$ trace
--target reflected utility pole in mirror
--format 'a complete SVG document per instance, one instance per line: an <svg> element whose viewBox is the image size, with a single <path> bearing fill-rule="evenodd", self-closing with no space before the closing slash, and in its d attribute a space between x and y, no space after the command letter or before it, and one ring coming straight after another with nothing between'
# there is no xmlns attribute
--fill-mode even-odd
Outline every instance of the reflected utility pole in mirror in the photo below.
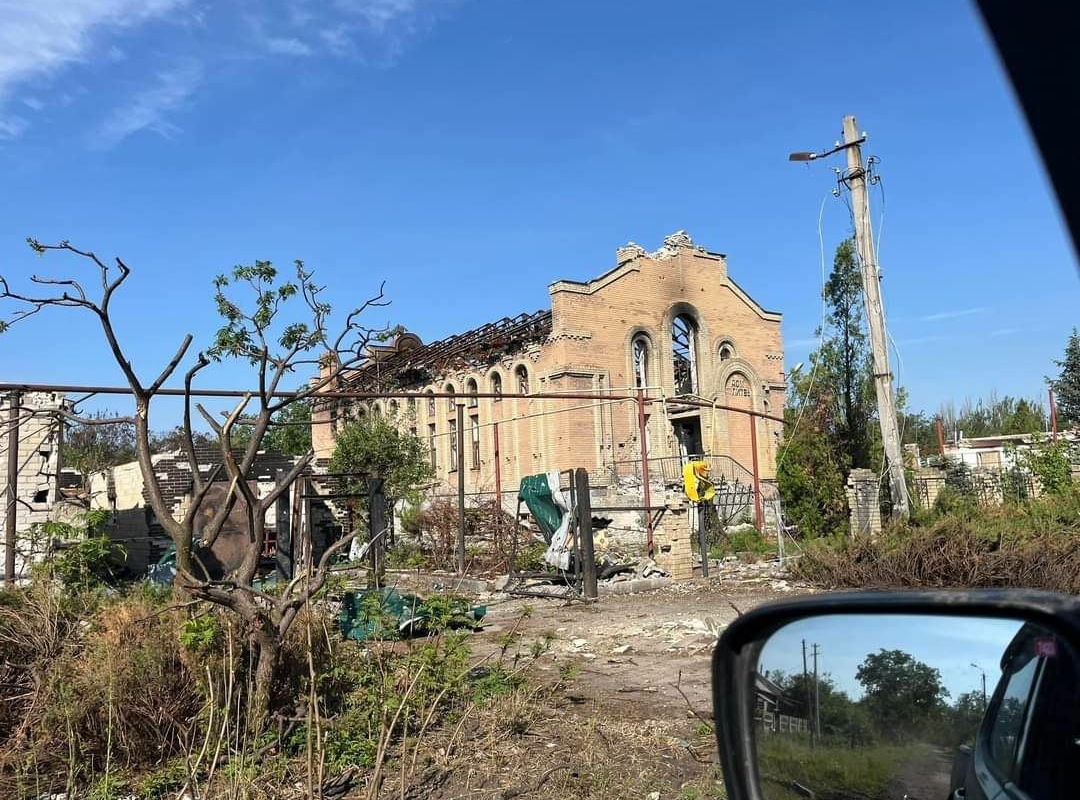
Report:
<svg viewBox="0 0 1080 800"><path fill-rule="evenodd" d="M812 647L814 678L814 717L813 722L815 735L820 742L821 735L820 710L820 687L818 665L818 659L820 652L820 646L815 642Z"/></svg>
<svg viewBox="0 0 1080 800"><path fill-rule="evenodd" d="M984 669L975 663L971 663L971 666L981 673L982 683L982 706L984 713L987 707L986 671Z"/></svg>

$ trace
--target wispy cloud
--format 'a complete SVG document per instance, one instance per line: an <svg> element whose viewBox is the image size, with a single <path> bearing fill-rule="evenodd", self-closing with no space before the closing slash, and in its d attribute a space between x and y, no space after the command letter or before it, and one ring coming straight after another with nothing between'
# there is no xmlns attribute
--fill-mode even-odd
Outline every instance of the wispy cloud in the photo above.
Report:
<svg viewBox="0 0 1080 800"><path fill-rule="evenodd" d="M98 148L107 148L140 131L148 129L168 138L179 129L165 119L167 113L183 107L202 82L203 71L199 63L191 61L171 70L159 72L151 85L133 95L130 100L114 109L109 116L92 134L91 145Z"/></svg>
<svg viewBox="0 0 1080 800"><path fill-rule="evenodd" d="M26 130L25 120L21 125L3 111L15 92L33 82L48 79L73 64L91 62L99 58L108 58L110 50L98 50L99 41L110 33L139 26L151 20L158 19L186 4L187 0L34 0L30 2L3 3L3 22L0 26L0 136L14 137Z"/></svg>
<svg viewBox="0 0 1080 800"><path fill-rule="evenodd" d="M785 342L785 347L796 348L816 347L819 342L819 338L815 337L810 338L802 338L787 340Z"/></svg>
<svg viewBox="0 0 1080 800"><path fill-rule="evenodd" d="M920 322L935 322L985 313L988 309L984 307L974 307L969 308L943 311L921 317Z"/></svg>
<svg viewBox="0 0 1080 800"><path fill-rule="evenodd" d="M310 56L313 52L311 46L297 38L293 37L267 37L262 41L268 52L281 55L304 56Z"/></svg>
<svg viewBox="0 0 1080 800"><path fill-rule="evenodd" d="M0 119L0 140L5 139L12 139L17 137L25 131L29 123L24 118L17 116L8 116Z"/></svg>
<svg viewBox="0 0 1080 800"><path fill-rule="evenodd" d="M393 64L411 41L429 30L462 0L283 0L270 4L244 2L205 3L200 0L0 0L0 140L19 138L36 118L25 109L42 110L44 101L59 112L77 96L79 87L99 85L102 72L123 70L122 79L108 81L109 87L122 87L140 76L149 77L150 85L126 99L95 91L98 104L87 113L96 113L103 104L107 117L95 126L91 120L89 142L96 147L109 147L146 128L167 136L179 130L165 115L182 109L216 63L242 53L272 58L322 57L352 59L385 66ZM152 25L162 23L199 34L190 36L169 36L162 46L145 47L142 38L155 35ZM187 65L181 68L161 68L170 63Z"/></svg>

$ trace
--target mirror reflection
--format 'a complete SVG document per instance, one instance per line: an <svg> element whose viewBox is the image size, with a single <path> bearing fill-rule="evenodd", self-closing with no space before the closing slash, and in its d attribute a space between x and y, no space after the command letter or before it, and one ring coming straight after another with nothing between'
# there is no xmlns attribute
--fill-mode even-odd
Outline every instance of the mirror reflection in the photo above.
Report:
<svg viewBox="0 0 1080 800"><path fill-rule="evenodd" d="M1022 620L873 614L812 616L778 629L763 645L755 677L755 739L760 788L767 800L824 799L985 800L1018 787L1034 800L1071 796L1080 779L1077 661L1064 643L1049 631Z"/></svg>

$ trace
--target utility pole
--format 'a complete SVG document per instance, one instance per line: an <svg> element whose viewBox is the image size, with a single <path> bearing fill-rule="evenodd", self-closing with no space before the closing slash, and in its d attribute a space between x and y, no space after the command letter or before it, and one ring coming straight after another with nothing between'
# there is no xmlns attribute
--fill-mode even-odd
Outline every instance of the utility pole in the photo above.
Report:
<svg viewBox="0 0 1080 800"><path fill-rule="evenodd" d="M982 696L983 712L985 713L987 706L986 679L986 671L980 666L973 662L969 665L981 673L982 683Z"/></svg>
<svg viewBox="0 0 1080 800"><path fill-rule="evenodd" d="M889 363L880 280L869 210L869 203L866 185L866 172L859 143L862 139L857 130L855 116L847 115L843 120L844 142L847 146L847 171L845 180L851 191L855 221L856 241L862 275L872 354L875 386L882 438L889 475L889 483L894 517L906 517L909 513L909 500L903 465L901 445L894 402L893 381Z"/></svg>
<svg viewBox="0 0 1080 800"><path fill-rule="evenodd" d="M893 517L906 517L909 513L910 504L904 472L901 446L894 399L892 375L889 364L879 272L870 217L867 187L867 170L862 157L861 144L866 138L858 133L855 117L848 115L843 118L843 141L824 153L798 152L789 154L789 160L799 162L816 160L846 150L847 168L840 176L840 181L851 191L857 250L860 264L872 355L876 397L883 444L888 470Z"/></svg>
<svg viewBox="0 0 1080 800"><path fill-rule="evenodd" d="M813 703L812 702L811 689L807 664L806 642L804 638L802 641L802 653L803 667L804 685L806 692L806 706L807 724L810 729L811 737L811 744L814 740L813 729L811 725Z"/></svg>
<svg viewBox="0 0 1080 800"><path fill-rule="evenodd" d="M814 682L814 724L815 734L820 742L821 735L820 714L820 700L818 668L818 657L820 653L820 647L815 642L812 646Z"/></svg>

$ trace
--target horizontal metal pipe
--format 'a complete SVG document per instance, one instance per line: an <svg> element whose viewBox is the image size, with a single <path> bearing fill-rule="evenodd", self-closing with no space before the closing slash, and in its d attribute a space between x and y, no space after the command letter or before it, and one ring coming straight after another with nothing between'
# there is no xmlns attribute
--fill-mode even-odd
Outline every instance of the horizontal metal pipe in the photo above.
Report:
<svg viewBox="0 0 1080 800"><path fill-rule="evenodd" d="M310 396L328 399L358 399L363 400L416 398L421 399L496 399L517 399L617 401L637 401L637 395L598 393L563 393L551 392L531 394L399 391L383 392L319 391ZM14 391L25 392L51 392L126 395L132 394L130 387L16 383L0 383L0 394ZM761 412L703 400L676 398L646 398L643 402L652 404L659 403L685 405L693 407L731 411L783 423L783 418ZM247 395L257 396L257 392L251 391L215 389L191 389L191 397L218 398L241 398ZM161 388L155 393L162 396L183 397L188 393L182 388ZM271 397L284 398L303 396L305 392L289 391L276 391L267 395Z"/></svg>

